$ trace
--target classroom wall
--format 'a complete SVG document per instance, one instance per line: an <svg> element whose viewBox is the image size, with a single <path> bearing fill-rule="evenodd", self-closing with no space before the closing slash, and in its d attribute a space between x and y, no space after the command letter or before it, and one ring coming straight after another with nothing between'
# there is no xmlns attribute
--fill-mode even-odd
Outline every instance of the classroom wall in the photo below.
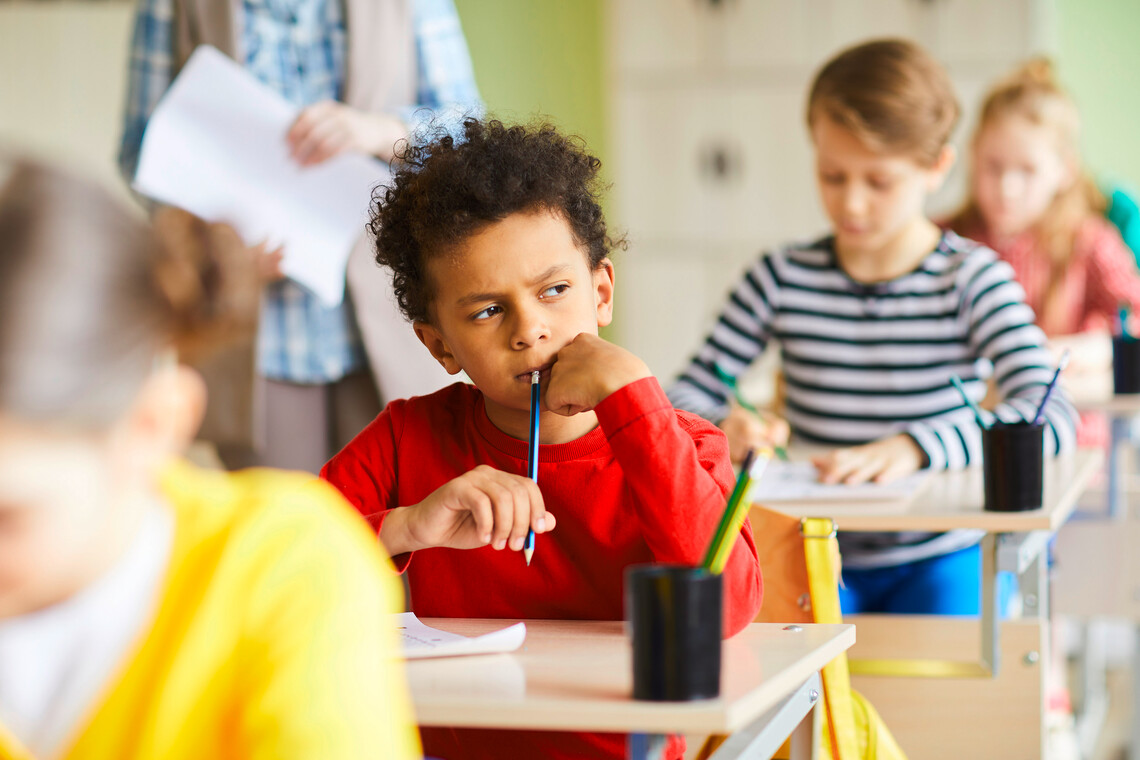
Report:
<svg viewBox="0 0 1140 760"><path fill-rule="evenodd" d="M605 135L603 37L603 0L455 0L469 45L480 90L491 112L506 119L526 119L535 113L547 114L562 129L584 137L592 151L605 160Z"/></svg>
<svg viewBox="0 0 1140 760"><path fill-rule="evenodd" d="M118 138L132 0L107 0L103 2L10 0L0 3L0 140L60 158L111 183L118 181L113 162ZM603 0L455 0L471 49L480 88L492 111L512 119L545 112L566 130L582 135L603 160L607 160ZM1099 174L1114 175L1140 187L1140 102L1122 82L1140 69L1140 3L1133 0L1055 0L1057 49L1063 79L1076 95L1085 119L1085 154L1091 168Z"/></svg>
<svg viewBox="0 0 1140 760"><path fill-rule="evenodd" d="M133 4L131 0L33 2L17 0L0 3L0 146L53 160L101 181L126 196L126 189L115 168L126 83L126 70Z"/></svg>
<svg viewBox="0 0 1140 760"><path fill-rule="evenodd" d="M490 107L501 115L525 115L537 109L552 115L563 126L585 137L592 148L606 160L605 124L606 112L603 49L604 0L456 0L471 48L479 84ZM1140 100L1124 82L1140 69L1140 3L1135 0L1055 0L1056 56L1064 83L1074 92L1085 120L1084 147L1087 163L1097 174L1123 179L1140 189Z"/></svg>
<svg viewBox="0 0 1140 760"><path fill-rule="evenodd" d="M1081 110L1084 130L1083 142L1085 160L1097 176L1108 176L1128 182L1134 189L1140 189L1140 103L1133 81L1140 68L1140 3L1133 0L1056 0L1057 12L1058 61L1062 80L1073 93Z"/></svg>

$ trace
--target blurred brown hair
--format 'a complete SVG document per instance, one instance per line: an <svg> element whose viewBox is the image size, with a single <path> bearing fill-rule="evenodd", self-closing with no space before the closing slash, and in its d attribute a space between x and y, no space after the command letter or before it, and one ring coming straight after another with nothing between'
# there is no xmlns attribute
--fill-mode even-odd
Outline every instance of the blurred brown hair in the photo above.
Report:
<svg viewBox="0 0 1140 760"><path fill-rule="evenodd" d="M931 166L937 161L959 118L960 110L950 79L942 65L916 44L902 39L884 39L864 43L843 51L826 63L814 80L808 99L807 118L809 128L820 118L827 118L849 131L874 150L909 155L924 166Z"/></svg>
<svg viewBox="0 0 1140 760"><path fill-rule="evenodd" d="M253 265L231 228L203 223L185 212L165 211L156 229L129 213L102 188L57 169L26 161L0 159L0 411L22 418L96 429L110 424L129 407L160 351L168 347L195 355L221 340L250 331L256 317L257 283Z"/></svg>
<svg viewBox="0 0 1140 760"><path fill-rule="evenodd" d="M1082 167L1079 150L1080 120L1076 105L1057 81L1053 65L1047 58L1038 57L1029 60L994 85L986 96L973 137L975 144L986 127L1001 119L1019 117L1034 125L1047 127L1054 132L1059 155L1074 171L1074 181L1059 192L1034 230L1039 246L1048 256L1051 271L1040 321L1045 325L1049 321L1064 273L1073 251L1074 238L1083 222L1091 216L1101 216L1106 208L1106 200ZM950 221L949 226L966 234L986 227L975 198L971 195Z"/></svg>

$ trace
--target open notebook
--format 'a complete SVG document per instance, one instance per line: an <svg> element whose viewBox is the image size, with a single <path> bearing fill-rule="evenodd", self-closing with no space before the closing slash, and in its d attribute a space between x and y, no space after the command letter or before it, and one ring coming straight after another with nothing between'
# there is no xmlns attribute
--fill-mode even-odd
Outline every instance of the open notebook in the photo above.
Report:
<svg viewBox="0 0 1140 760"><path fill-rule="evenodd" d="M406 612L395 616L403 656L408 659L508 652L517 650L525 640L526 628L523 622L476 637L468 637L432 628L421 622L414 613Z"/></svg>
<svg viewBox="0 0 1140 760"><path fill-rule="evenodd" d="M878 501L908 499L915 495L928 476L928 471L921 471L887 484L866 483L858 485L824 484L819 482L816 467L809 462L798 462L772 461L750 493L753 502L763 504L798 501Z"/></svg>

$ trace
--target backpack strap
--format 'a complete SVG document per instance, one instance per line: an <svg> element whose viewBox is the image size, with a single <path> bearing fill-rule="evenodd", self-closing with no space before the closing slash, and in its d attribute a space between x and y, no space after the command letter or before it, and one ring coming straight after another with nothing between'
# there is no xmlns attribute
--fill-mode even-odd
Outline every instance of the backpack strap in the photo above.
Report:
<svg viewBox="0 0 1140 760"><path fill-rule="evenodd" d="M811 601L815 622L822 624L837 624L842 622L837 585L836 564L832 557L838 557L837 531L833 520L825 518L803 518L801 526ZM859 754L847 656L844 652L822 668L821 675L823 686L825 716L832 760L855 760Z"/></svg>

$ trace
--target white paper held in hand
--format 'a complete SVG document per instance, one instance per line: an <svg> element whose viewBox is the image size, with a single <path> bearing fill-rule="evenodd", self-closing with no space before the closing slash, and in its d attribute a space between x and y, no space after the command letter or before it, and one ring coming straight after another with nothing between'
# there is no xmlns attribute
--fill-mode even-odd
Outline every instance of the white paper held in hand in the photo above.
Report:
<svg viewBox="0 0 1140 760"><path fill-rule="evenodd" d="M431 628L420 621L413 612L395 614L394 620L397 627L403 656L407 659L510 652L518 649L525 639L526 630L525 623L519 623L476 637L468 637Z"/></svg>
<svg viewBox="0 0 1140 760"><path fill-rule="evenodd" d="M198 46L150 117L142 143L139 163L133 185L137 191L162 203L180 207L207 220L232 223L248 246L267 241L271 249L283 245L283 273L314 293L327 306L336 306L343 300L346 264L353 245L363 232L373 187L391 178L386 164L365 155L343 153L315 166L301 167L290 155L285 136L300 110L260 82L249 72L211 46Z"/></svg>

